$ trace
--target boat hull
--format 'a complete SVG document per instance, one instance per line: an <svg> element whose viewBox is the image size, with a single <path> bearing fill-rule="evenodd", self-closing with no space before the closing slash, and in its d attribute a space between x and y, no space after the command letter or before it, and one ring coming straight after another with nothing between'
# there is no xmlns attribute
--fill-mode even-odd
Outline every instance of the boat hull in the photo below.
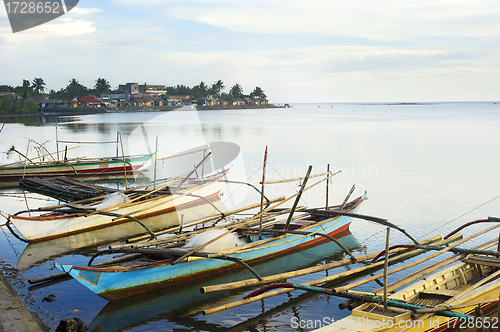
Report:
<svg viewBox="0 0 500 332"><path fill-rule="evenodd" d="M421 304L415 301L414 297L422 292L442 296L446 299L447 293L450 297L450 306L459 305L487 300L492 300L491 302L480 304L481 310L486 314L490 313L498 307L498 295L500 288L500 278L473 289L474 283L467 286L472 290L464 295L459 295L466 290L464 281L480 280L477 267L464 263L458 263L447 269L426 277L421 281L394 294L390 298L409 302L413 304ZM352 315L316 330L314 332L367 331L396 331L402 328L408 328L412 331L419 332L431 332L461 330L471 328L471 324L477 327L476 323L470 322L462 318L454 318L435 315L412 316L412 311L395 313L390 311L385 313L374 303L365 303L353 310ZM453 312L462 314L473 315L477 306L473 304L468 307L454 309ZM420 301L427 301L427 305L434 306L431 301L438 301L431 296Z"/></svg>
<svg viewBox="0 0 500 332"><path fill-rule="evenodd" d="M114 300L162 288L190 282L194 279L198 279L210 275L238 267L238 265L229 261L212 258L189 257L189 259L171 266L170 261L164 261L142 268L117 269L109 268L76 267L56 264L57 268L68 273L74 278L95 293L108 300ZM247 245L232 251L224 252L223 254L238 258L250 264L264 261L314 247L330 241L321 236L315 237L293 234L285 234L277 237L270 242L255 246ZM308 232L320 232L334 237L349 228L353 217L339 216L310 225L300 230ZM356 211L364 197L359 202L357 207L351 211ZM332 248L339 248L336 244L332 242Z"/></svg>
<svg viewBox="0 0 500 332"><path fill-rule="evenodd" d="M64 215L59 214L30 217L11 216L10 221L24 238L30 242L44 241L112 226L121 225L123 232L133 234L147 231L142 225L146 226L148 230L155 232L170 227L179 225L183 212L195 207L216 199L220 192L222 184L216 180L199 186L196 190L191 190L190 195L167 195L142 201L126 203L122 206L106 211L115 214L111 215L97 213L93 214L84 213L80 214ZM116 215L127 215L134 218L118 217Z"/></svg>
<svg viewBox="0 0 500 332"><path fill-rule="evenodd" d="M43 179L58 176L65 176L87 181L112 180L125 178L125 172L127 177L133 177L135 172L144 165L151 159L152 155L148 155L135 158L127 157L124 162L122 158L106 158L91 160L86 160L68 163L60 162L43 163L39 164L13 167L0 167L0 188L17 187L20 180L30 177L37 177Z"/></svg>

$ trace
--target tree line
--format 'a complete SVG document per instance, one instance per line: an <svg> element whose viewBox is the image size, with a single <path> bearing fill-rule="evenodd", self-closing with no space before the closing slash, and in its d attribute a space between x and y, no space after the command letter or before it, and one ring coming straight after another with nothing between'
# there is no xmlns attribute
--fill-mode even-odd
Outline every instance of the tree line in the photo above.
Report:
<svg viewBox="0 0 500 332"><path fill-rule="evenodd" d="M170 86L166 87L166 89L170 95L188 95L193 96L194 99L200 99L208 95L212 95L223 100L231 101L235 98L255 98L266 99L267 96L260 86L256 86L255 89L249 94L244 94L241 84L234 84L230 89L228 93L224 92L225 86L223 80L217 80L210 86L203 81L202 81L197 85L190 87L184 85Z"/></svg>
<svg viewBox="0 0 500 332"><path fill-rule="evenodd" d="M68 98L78 94L86 94L98 96L102 94L115 93L119 93L118 88L113 90L108 80L104 78L99 78L95 80L95 84L93 88L89 88L82 84L74 78L70 80L66 87L56 91L53 89L47 91L46 84L43 78L35 78L31 81L24 79L22 85L14 87L10 85L0 85L0 92L13 92L22 97L22 100L17 100L13 103L4 98L0 98L0 114L21 113L29 113L36 112L37 103L32 100L26 100L31 96L39 96L47 93L54 98ZM202 98L211 95L222 100L231 101L236 98L255 98L266 99L267 96L261 87L257 86L250 94L244 94L241 84L235 84L230 88L228 92L224 92L225 86L223 80L217 80L212 85L208 85L203 81L192 87L184 85L168 86L166 89L170 95L178 95L191 96L200 102Z"/></svg>

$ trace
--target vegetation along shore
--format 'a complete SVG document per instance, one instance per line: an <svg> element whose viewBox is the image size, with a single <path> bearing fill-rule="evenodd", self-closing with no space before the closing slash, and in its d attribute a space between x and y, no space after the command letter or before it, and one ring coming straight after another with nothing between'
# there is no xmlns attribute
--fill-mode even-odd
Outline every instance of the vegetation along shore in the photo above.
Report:
<svg viewBox="0 0 500 332"><path fill-rule="evenodd" d="M259 108L270 108L275 106L270 104L262 87L256 86L250 94L244 94L241 84L234 84L226 93L224 82L220 80L215 81L211 86L202 81L193 87L182 85L173 86L132 83L119 84L114 90L106 78L97 78L93 88L86 87L73 78L69 82L67 86L58 91L52 90L47 92L46 84L42 78L34 78L32 82L23 78L22 84L15 87L8 85L0 85L0 116L11 116L45 114L62 114L66 115L111 112L134 111L169 111L182 107L201 110Z"/></svg>

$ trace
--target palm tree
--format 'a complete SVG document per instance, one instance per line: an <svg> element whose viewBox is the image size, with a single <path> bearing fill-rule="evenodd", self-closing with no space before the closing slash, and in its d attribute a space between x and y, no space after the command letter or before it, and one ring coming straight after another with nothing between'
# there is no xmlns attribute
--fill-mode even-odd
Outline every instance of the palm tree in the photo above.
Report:
<svg viewBox="0 0 500 332"><path fill-rule="evenodd" d="M22 94L22 98L25 99L27 98L30 93L30 84L29 80L27 80L23 79Z"/></svg>
<svg viewBox="0 0 500 332"><path fill-rule="evenodd" d="M243 92L241 85L237 84L235 84L232 88L231 86L230 92L229 94L235 98L238 98L242 96Z"/></svg>
<svg viewBox="0 0 500 332"><path fill-rule="evenodd" d="M225 87L222 80L217 80L219 81L214 82L214 84L212 84L212 88L211 89L213 94L219 97L221 92L223 91Z"/></svg>
<svg viewBox="0 0 500 332"><path fill-rule="evenodd" d="M252 92L250 95L253 99L253 97L257 97L262 99L266 99L267 97L267 96L262 89L262 88L257 86Z"/></svg>
<svg viewBox="0 0 500 332"><path fill-rule="evenodd" d="M43 79L41 78L34 78L33 82L32 83L32 87L36 94L36 95L40 95L40 93L43 93L46 89L45 87L46 85Z"/></svg>
<svg viewBox="0 0 500 332"><path fill-rule="evenodd" d="M199 85L198 86L201 93L204 94L206 93L207 87L205 83L206 82L201 81Z"/></svg>
<svg viewBox="0 0 500 332"><path fill-rule="evenodd" d="M76 94L81 93L86 93L88 89L77 81L74 77L73 79L68 82L70 82L67 86L65 90L68 95L73 96Z"/></svg>
<svg viewBox="0 0 500 332"><path fill-rule="evenodd" d="M95 87L94 88L96 92L97 95L109 93L111 86L108 81L104 78L98 78L96 81Z"/></svg>

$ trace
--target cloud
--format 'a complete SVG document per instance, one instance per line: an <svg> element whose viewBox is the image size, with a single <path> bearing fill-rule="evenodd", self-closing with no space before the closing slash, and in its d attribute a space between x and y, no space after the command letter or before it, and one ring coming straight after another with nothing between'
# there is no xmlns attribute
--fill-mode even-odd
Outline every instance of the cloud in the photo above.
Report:
<svg viewBox="0 0 500 332"><path fill-rule="evenodd" d="M81 16L93 14L102 12L102 10L98 8L87 8L75 7L67 14L70 15Z"/></svg>
<svg viewBox="0 0 500 332"><path fill-rule="evenodd" d="M217 1L208 1L198 4L198 10L192 11L194 1L175 2L168 6L171 13L178 18L189 19L238 32L286 34L301 33L316 33L324 35L344 35L383 40L399 39L405 37L457 37L498 35L497 18L500 13L500 7L496 0L475 1L469 0L456 1L444 0L401 1L397 0L339 0L335 1L313 0L277 0L273 1L253 0L241 0L237 2Z"/></svg>

